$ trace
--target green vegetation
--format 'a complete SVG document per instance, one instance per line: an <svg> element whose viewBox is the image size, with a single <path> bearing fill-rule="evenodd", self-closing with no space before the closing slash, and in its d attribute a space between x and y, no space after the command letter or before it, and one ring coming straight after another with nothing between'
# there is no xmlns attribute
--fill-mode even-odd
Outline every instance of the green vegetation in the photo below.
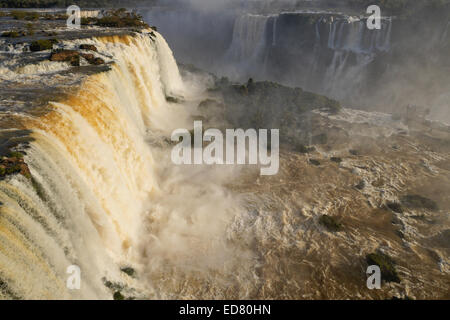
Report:
<svg viewBox="0 0 450 320"><path fill-rule="evenodd" d="M140 28L145 27L149 27L143 20L142 16L134 12L128 12L124 7L119 9L111 10L104 16L100 18L89 17L81 19L81 25L95 25L103 27L113 27L117 28L130 27Z"/></svg>
<svg viewBox="0 0 450 320"><path fill-rule="evenodd" d="M15 151L11 151L9 154L9 157L12 158L22 159L24 156L24 154L20 152Z"/></svg>
<svg viewBox="0 0 450 320"><path fill-rule="evenodd" d="M319 219L319 223L327 228L327 230L331 231L332 232L337 232L341 230L343 226L332 217L327 215L322 215Z"/></svg>
<svg viewBox="0 0 450 320"><path fill-rule="evenodd" d="M32 42L30 46L30 50L33 52L39 51L50 50L54 47L52 46L58 42L56 39L43 39L41 40L37 40Z"/></svg>
<svg viewBox="0 0 450 320"><path fill-rule="evenodd" d="M400 279L395 268L395 263L393 259L384 253L379 252L377 253L372 253L367 255L366 258L368 265L376 265L380 267L381 275L383 281L390 282L395 282L399 283Z"/></svg>
<svg viewBox="0 0 450 320"><path fill-rule="evenodd" d="M22 11L12 11L10 15L10 16L16 20L21 20L34 21L39 19L40 15L38 12Z"/></svg>
<svg viewBox="0 0 450 320"><path fill-rule="evenodd" d="M16 38L21 36L24 34L17 32L19 31L6 31L1 34L1 37L3 37Z"/></svg>
<svg viewBox="0 0 450 320"><path fill-rule="evenodd" d="M115 300L125 300L125 298L120 291L116 291L115 293L114 291L113 298Z"/></svg>

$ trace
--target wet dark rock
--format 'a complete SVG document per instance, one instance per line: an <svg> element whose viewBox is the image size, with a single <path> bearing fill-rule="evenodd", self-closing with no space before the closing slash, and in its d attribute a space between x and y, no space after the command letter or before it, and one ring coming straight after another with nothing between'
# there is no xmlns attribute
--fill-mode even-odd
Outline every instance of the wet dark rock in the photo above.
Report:
<svg viewBox="0 0 450 320"><path fill-rule="evenodd" d="M358 184L354 186L356 187L355 188L359 190L363 190L366 186L366 182L364 180L360 180Z"/></svg>
<svg viewBox="0 0 450 320"><path fill-rule="evenodd" d="M105 62L102 58L96 57L92 54L81 53L80 56L87 60L89 64L94 65L101 65L105 63Z"/></svg>
<svg viewBox="0 0 450 320"><path fill-rule="evenodd" d="M131 267L124 267L120 269L121 271L125 273L131 277L134 277L136 273L134 269Z"/></svg>
<svg viewBox="0 0 450 320"><path fill-rule="evenodd" d="M366 256L366 261L368 265L375 265L379 266L381 273L382 281L389 282L394 282L399 283L400 279L395 268L395 262L391 257L386 254L379 252L375 253L371 253Z"/></svg>
<svg viewBox="0 0 450 320"><path fill-rule="evenodd" d="M397 202L387 202L386 206L391 210L397 213L402 213L404 212L403 208L401 204Z"/></svg>
<svg viewBox="0 0 450 320"><path fill-rule="evenodd" d="M95 58L96 57L92 54L88 53L80 53L81 56L89 62L89 61L93 61Z"/></svg>
<svg viewBox="0 0 450 320"><path fill-rule="evenodd" d="M6 31L1 34L1 37L15 38L27 35L23 32L15 31Z"/></svg>
<svg viewBox="0 0 450 320"><path fill-rule="evenodd" d="M91 51L98 52L98 51L95 45L87 44L82 44L78 47L82 50L87 50Z"/></svg>
<svg viewBox="0 0 450 320"><path fill-rule="evenodd" d="M426 209L434 211L438 211L438 206L436 202L430 199L423 197L419 195L411 194L401 197L401 201L403 205L411 209Z"/></svg>
<svg viewBox="0 0 450 320"><path fill-rule="evenodd" d="M180 103L180 99L179 99L175 97L170 96L166 96L166 101L170 103Z"/></svg>
<svg viewBox="0 0 450 320"><path fill-rule="evenodd" d="M322 215L319 219L319 223L327 228L328 231L335 232L339 231L342 229L342 225L338 222L332 217L327 215Z"/></svg>
<svg viewBox="0 0 450 320"><path fill-rule="evenodd" d="M23 158L23 154L19 152L10 152L8 156L2 157L0 161L0 179L2 179L9 175L18 174L19 173L28 178L31 178L31 174L27 164L25 163Z"/></svg>
<svg viewBox="0 0 450 320"><path fill-rule="evenodd" d="M342 162L342 158L338 157L331 157L330 159L331 161L336 163L340 163Z"/></svg>
<svg viewBox="0 0 450 320"><path fill-rule="evenodd" d="M97 57L93 60L88 62L91 63L93 65L100 65L105 64L105 61L101 58Z"/></svg>

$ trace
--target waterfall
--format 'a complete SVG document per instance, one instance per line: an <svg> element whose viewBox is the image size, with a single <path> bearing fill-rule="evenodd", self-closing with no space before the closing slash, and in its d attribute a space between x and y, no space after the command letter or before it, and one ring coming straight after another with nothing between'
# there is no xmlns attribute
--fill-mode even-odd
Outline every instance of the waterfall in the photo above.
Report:
<svg viewBox="0 0 450 320"><path fill-rule="evenodd" d="M382 20L382 25L380 30L369 30L366 26L366 20L354 19L334 19L329 23L328 48L336 50L345 50L352 51L356 53L374 53L375 50L384 51L389 51L390 47L392 26L392 18L387 18Z"/></svg>
<svg viewBox="0 0 450 320"><path fill-rule="evenodd" d="M255 57L265 46L266 32L266 28L269 17L261 15L245 14L236 19L233 31L232 43L231 43L228 54L233 61L247 61Z"/></svg>
<svg viewBox="0 0 450 320"><path fill-rule="evenodd" d="M46 299L51 298L111 298L111 294L101 281L103 276L113 280L125 281L118 265L135 262L138 230L141 226L145 204L159 189L152 152L145 140L148 129L165 131L176 125L168 116L167 95L184 95L184 86L171 51L162 37L158 33L153 40L148 34L137 34L133 36L114 36L72 41L66 44L92 43L102 52L108 53L114 60L110 71L88 76L75 93L61 101L49 103L50 111L38 116L23 114L16 115L26 128L31 130L32 141L26 151L25 161L31 170L32 180L20 175L10 176L0 182L0 298ZM74 264L81 268L82 285L80 290L66 289L67 267Z"/></svg>
<svg viewBox="0 0 450 320"><path fill-rule="evenodd" d="M277 18L279 18L275 16L273 20L272 38L272 46L276 46L276 40L277 24Z"/></svg>

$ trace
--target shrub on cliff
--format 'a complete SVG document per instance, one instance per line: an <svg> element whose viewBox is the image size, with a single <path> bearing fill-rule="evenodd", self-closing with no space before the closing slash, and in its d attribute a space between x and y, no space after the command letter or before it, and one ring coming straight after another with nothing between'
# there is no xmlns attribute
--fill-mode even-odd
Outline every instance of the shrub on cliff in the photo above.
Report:
<svg viewBox="0 0 450 320"><path fill-rule="evenodd" d="M128 27L149 27L143 20L142 16L134 12L128 12L126 9L123 8L110 11L104 16L102 18L85 20L85 22L93 22L95 25L105 27L113 27L117 28Z"/></svg>

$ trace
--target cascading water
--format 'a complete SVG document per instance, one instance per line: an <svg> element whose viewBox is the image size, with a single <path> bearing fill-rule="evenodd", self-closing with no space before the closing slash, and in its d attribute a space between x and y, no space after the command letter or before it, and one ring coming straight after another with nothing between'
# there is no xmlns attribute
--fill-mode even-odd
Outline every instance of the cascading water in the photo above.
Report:
<svg viewBox="0 0 450 320"><path fill-rule="evenodd" d="M85 40L97 46L100 52L106 52L115 59L110 71L90 76L84 79L77 92L62 101L50 103L50 111L37 117L26 114L17 114L18 121L31 131L32 141L26 151L25 160L29 167L32 179L17 174L0 181L0 297L5 298L111 298L101 278L123 281L118 265L137 262L134 253L143 216L145 202L157 192L158 188L154 159L145 139L148 130L167 130L178 124L166 118L166 95L183 95L183 84L171 52L164 39L158 33L153 40L146 34L131 36L116 36ZM74 264L81 268L82 283L80 291L66 289L67 267ZM65 45L77 45L80 41L67 41Z"/></svg>
<svg viewBox="0 0 450 320"><path fill-rule="evenodd" d="M224 55L225 74L237 80L244 80L250 77L274 80L326 94L340 99L344 99L358 88L368 65L374 60L379 53L391 51L392 18L383 18L381 22L381 29L369 30L366 25L366 20L347 16L324 14L281 13L276 15L265 15L245 14L236 18L233 30L233 36L228 50ZM311 16L315 22L311 25ZM284 65L290 69L284 71Z"/></svg>
<svg viewBox="0 0 450 320"><path fill-rule="evenodd" d="M316 41L320 44L322 38L328 38L327 47L333 51L331 62L326 68L321 84L319 91L338 99L345 99L356 92L364 81L365 73L367 67L376 57L379 52L389 52L391 43L392 18L382 19L381 29L369 30L366 26L366 20L354 19L332 19L329 23L329 33L316 37ZM316 23L316 28L320 30L320 24L327 23L324 19L319 19ZM316 66L324 62L315 60L312 65ZM315 50L323 50L324 48L318 45ZM321 55L315 55L317 58Z"/></svg>

